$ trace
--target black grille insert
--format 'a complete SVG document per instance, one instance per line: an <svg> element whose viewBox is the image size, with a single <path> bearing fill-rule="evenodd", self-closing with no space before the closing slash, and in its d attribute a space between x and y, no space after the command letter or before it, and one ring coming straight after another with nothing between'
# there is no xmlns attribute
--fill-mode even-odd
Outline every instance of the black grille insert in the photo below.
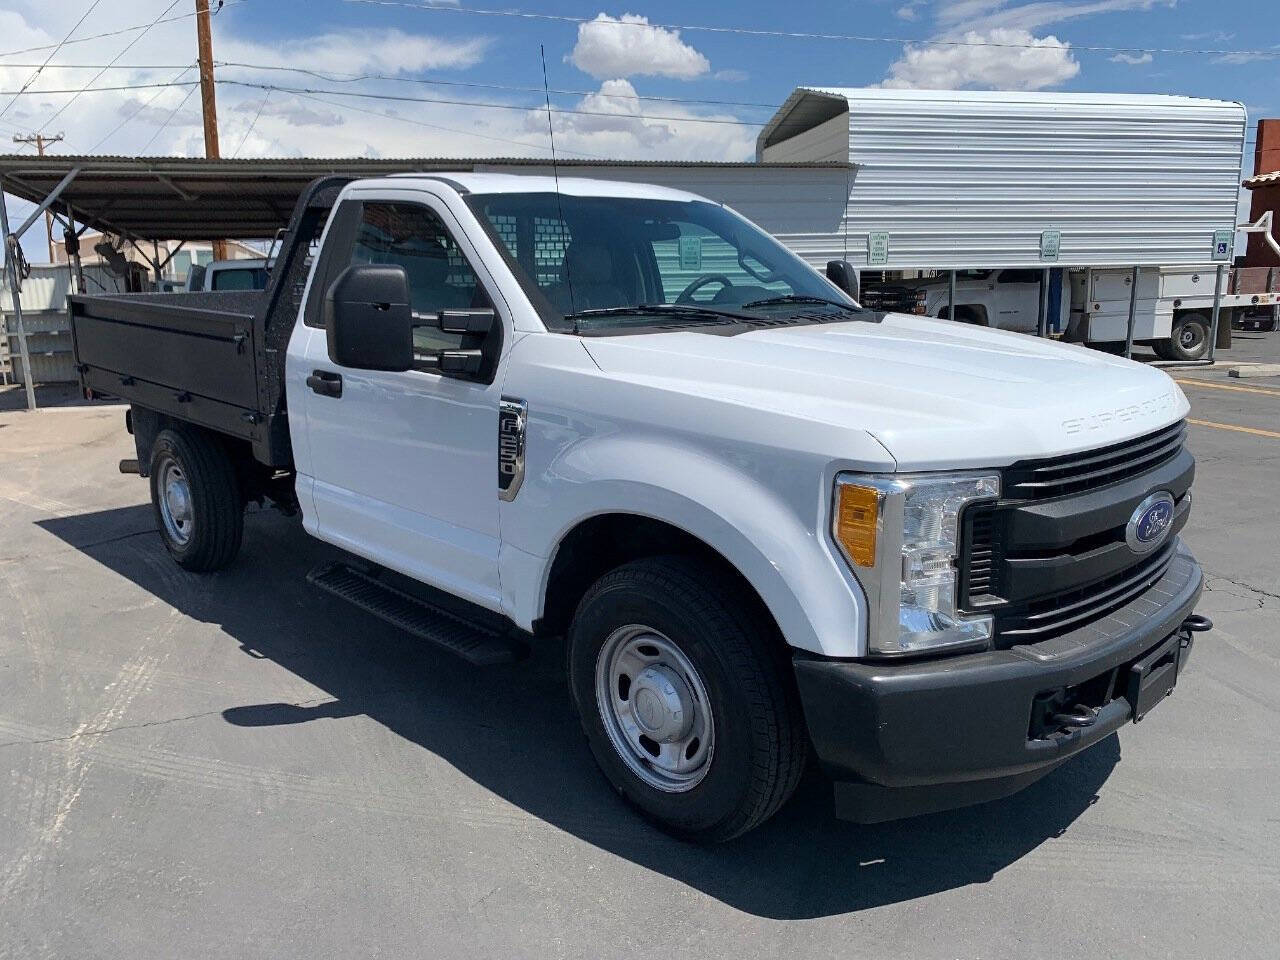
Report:
<svg viewBox="0 0 1280 960"><path fill-rule="evenodd" d="M1004 472L1003 499L1019 501L1047 499L1089 491L1146 473L1173 459L1182 448L1185 437L1185 420L1135 439L1075 454L1015 463Z"/></svg>
<svg viewBox="0 0 1280 960"><path fill-rule="evenodd" d="M1164 574L1176 552L1176 543L1170 543L1155 553L1111 577L1064 592L1044 597L1011 609L999 610L996 615L996 631L1001 646L1035 643L1053 638L1083 625L1097 620L1125 604L1147 589Z"/></svg>

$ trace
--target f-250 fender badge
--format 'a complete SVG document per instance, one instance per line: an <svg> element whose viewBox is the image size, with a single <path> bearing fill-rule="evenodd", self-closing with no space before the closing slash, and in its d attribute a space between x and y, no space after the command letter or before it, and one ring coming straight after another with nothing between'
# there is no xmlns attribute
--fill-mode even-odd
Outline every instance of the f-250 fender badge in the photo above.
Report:
<svg viewBox="0 0 1280 960"><path fill-rule="evenodd" d="M514 500L521 486L525 471L525 440L528 406L526 401L507 397L500 399L498 430L498 460L499 498L504 501Z"/></svg>

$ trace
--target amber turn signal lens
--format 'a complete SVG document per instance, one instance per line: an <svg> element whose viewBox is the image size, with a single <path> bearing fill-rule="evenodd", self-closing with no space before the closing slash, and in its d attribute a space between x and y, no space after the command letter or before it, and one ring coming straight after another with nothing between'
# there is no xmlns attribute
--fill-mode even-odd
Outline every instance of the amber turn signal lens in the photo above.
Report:
<svg viewBox="0 0 1280 960"><path fill-rule="evenodd" d="M875 488L841 483L838 487L836 537L848 557L855 565L863 567L874 567L876 555L879 493Z"/></svg>

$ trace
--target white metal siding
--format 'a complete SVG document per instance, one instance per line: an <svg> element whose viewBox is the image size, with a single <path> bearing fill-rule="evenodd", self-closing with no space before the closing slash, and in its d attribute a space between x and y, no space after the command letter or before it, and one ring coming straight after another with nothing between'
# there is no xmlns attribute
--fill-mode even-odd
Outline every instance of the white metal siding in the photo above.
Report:
<svg viewBox="0 0 1280 960"><path fill-rule="evenodd" d="M1246 118L1242 105L1218 101L1156 96L909 91L841 89L814 93L821 100L843 95L849 106L849 160L857 165L847 211L849 260L867 266L868 232L889 233L889 268L1039 266L1041 231L1061 232L1060 266L1104 266L1202 264L1212 258L1213 231L1234 228ZM844 248L843 231L827 238L805 237L803 253L815 262ZM758 149L763 161L787 154L789 140L770 144L767 126ZM787 111L804 110L793 94Z"/></svg>
<svg viewBox="0 0 1280 960"><path fill-rule="evenodd" d="M77 380L72 351L72 343L66 301L71 289L69 269L66 265L33 265L29 276L21 282L20 301L33 374L37 383ZM19 340L6 273L0 283L0 335L7 345L13 377L18 383L24 380ZM118 292L123 286L106 269L96 265L85 266L89 292Z"/></svg>
<svg viewBox="0 0 1280 960"><path fill-rule="evenodd" d="M846 162L849 157L849 115L845 111L771 147L766 158L770 162Z"/></svg>

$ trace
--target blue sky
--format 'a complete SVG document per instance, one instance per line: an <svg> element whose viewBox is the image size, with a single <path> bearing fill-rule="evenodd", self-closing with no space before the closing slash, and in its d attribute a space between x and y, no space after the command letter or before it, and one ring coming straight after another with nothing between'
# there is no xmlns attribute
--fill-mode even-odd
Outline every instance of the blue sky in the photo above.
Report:
<svg viewBox="0 0 1280 960"><path fill-rule="evenodd" d="M219 66L219 122L223 155L546 155L546 116L536 110L542 78L537 48L544 46L555 107L571 111L555 115L557 146L567 155L701 159L748 159L759 125L798 83L1173 93L1243 101L1252 118L1280 115L1280 40L1275 0L852 0L844 2L631 2L618 6L579 2L466 2L424 10L414 4L331 0L230 0L214 19L214 58L246 66ZM133 86L128 90L0 98L0 134L64 132L54 150L68 152L201 154L199 95L193 91L196 28L189 16L140 31L69 43L31 83L30 90L80 89L115 58L93 86ZM94 0L0 0L0 90L17 90L49 50L19 51L60 41ZM91 10L72 40L157 19L189 14L193 0L113 0ZM668 29L667 24L898 38L915 43L816 39ZM463 12L461 6L586 19L584 23ZM1093 52L1088 46L1221 50L1227 53ZM428 104L389 97L459 101ZM293 71L323 71L327 79Z"/></svg>

